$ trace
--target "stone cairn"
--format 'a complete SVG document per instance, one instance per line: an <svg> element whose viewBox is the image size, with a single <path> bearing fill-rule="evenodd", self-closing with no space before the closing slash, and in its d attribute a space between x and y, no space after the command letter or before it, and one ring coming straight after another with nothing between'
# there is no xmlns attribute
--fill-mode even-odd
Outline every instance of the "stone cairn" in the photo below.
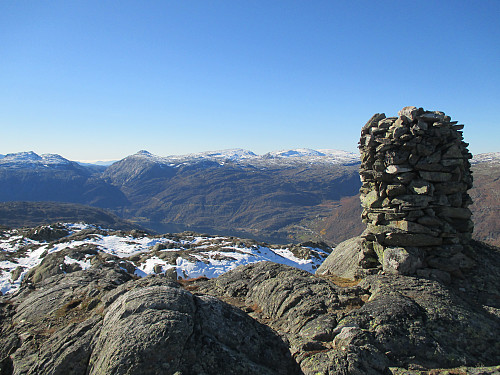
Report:
<svg viewBox="0 0 500 375"><path fill-rule="evenodd" d="M472 156L467 149L468 144L463 141L462 126L440 111L425 111L421 108L405 107L394 117L386 118L385 114L375 114L362 129L359 147L361 154L361 203L363 208L362 219L368 226L363 234L364 244L362 264L364 269L380 269L381 264L386 272L437 278L445 281L454 275L460 276L463 269L471 266L471 261L466 255L473 228L469 206L473 202L467 192L472 186L472 177L469 160Z"/></svg>

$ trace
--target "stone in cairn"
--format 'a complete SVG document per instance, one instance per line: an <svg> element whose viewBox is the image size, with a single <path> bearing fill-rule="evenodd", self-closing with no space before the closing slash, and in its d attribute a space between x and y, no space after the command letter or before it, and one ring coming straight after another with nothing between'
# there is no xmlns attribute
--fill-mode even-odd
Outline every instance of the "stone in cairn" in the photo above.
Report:
<svg viewBox="0 0 500 375"><path fill-rule="evenodd" d="M464 249L471 237L473 226L469 206L472 202L467 192L473 185L469 159L473 158L468 150L462 134L463 125L458 125L442 112L434 111L425 111L421 108L405 107L394 117L386 118L385 114L375 114L362 129L359 147L361 154L361 202L363 209L362 220L369 226L362 236L365 240L364 251L367 259L373 260L366 268L372 267L374 257L383 267L384 271L425 276L447 279L453 274L460 275L460 268L469 263L463 253Z"/></svg>

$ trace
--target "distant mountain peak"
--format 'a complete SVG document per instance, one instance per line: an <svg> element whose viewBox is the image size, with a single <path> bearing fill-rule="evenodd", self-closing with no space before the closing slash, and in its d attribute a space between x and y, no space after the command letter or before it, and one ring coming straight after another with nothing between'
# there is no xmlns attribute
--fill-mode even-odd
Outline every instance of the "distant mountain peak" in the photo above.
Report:
<svg viewBox="0 0 500 375"><path fill-rule="evenodd" d="M252 152L252 151L239 148L235 148L233 149L227 149L223 150L202 152L193 154L184 155L185 157L189 156L205 158L227 159L232 160L236 160L256 157L259 156Z"/></svg>
<svg viewBox="0 0 500 375"><path fill-rule="evenodd" d="M262 158L282 163L293 163L298 162L310 164L328 164L351 165L359 164L360 161L359 154L340 150L324 149L317 150L306 148L296 148L298 149L283 150L270 152L262 156Z"/></svg>
<svg viewBox="0 0 500 375"><path fill-rule="evenodd" d="M4 167L13 168L59 168L75 164L77 164L57 154L45 154L39 155L32 151L25 152L11 153L0 159L0 166Z"/></svg>
<svg viewBox="0 0 500 375"><path fill-rule="evenodd" d="M500 163L500 152L491 152L489 153L485 153L474 155L472 160L471 161L472 164L476 164L480 163L489 162Z"/></svg>
<svg viewBox="0 0 500 375"><path fill-rule="evenodd" d="M266 155L273 157L294 157L315 156L324 156L325 154L316 150L311 149L307 148L296 148L298 149L282 150L270 152Z"/></svg>
<svg viewBox="0 0 500 375"><path fill-rule="evenodd" d="M39 157L47 164L71 164L72 162L58 154L43 154Z"/></svg>
<svg viewBox="0 0 500 375"><path fill-rule="evenodd" d="M6 155L5 154L4 161L10 161L14 162L19 161L37 161L43 159L39 155L32 151L28 151L26 152L10 153Z"/></svg>
<svg viewBox="0 0 500 375"><path fill-rule="evenodd" d="M80 165L82 166L95 167L107 167L118 161L119 160L113 159L109 160L79 160L75 161Z"/></svg>

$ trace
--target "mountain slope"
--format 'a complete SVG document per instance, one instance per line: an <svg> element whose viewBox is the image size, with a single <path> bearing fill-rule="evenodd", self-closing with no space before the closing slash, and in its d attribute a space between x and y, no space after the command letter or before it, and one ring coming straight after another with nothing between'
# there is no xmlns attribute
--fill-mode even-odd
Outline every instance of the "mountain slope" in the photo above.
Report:
<svg viewBox="0 0 500 375"><path fill-rule="evenodd" d="M500 246L500 153L481 154L474 158L472 162L472 169L474 173L474 188L469 192L474 203L470 207L473 214L473 220L475 224L474 237L480 240L492 244L496 246Z"/></svg>
<svg viewBox="0 0 500 375"><path fill-rule="evenodd" d="M4 202L15 201L49 201L87 204L99 207L110 208L126 204L126 199L120 191L103 181L96 172L95 168L82 166L75 162L70 161L58 155L52 154L38 155L33 152L23 152L14 154L9 154L0 159L0 201Z"/></svg>
<svg viewBox="0 0 500 375"><path fill-rule="evenodd" d="M112 228L118 230L122 230L145 229L119 217L103 209L73 203L53 202L10 202L0 203L0 226L4 226L14 228L18 228L35 226L57 222L81 222L92 223L107 228Z"/></svg>

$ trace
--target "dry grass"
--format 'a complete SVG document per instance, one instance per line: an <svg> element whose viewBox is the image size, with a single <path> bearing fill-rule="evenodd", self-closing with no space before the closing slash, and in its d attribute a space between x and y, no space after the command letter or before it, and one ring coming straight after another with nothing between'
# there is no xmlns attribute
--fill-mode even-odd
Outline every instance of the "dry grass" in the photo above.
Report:
<svg viewBox="0 0 500 375"><path fill-rule="evenodd" d="M336 285L340 287L353 287L358 285L361 280L360 279L356 279L352 280L353 279L344 278L333 275L321 275L321 277L328 280L332 282Z"/></svg>
<svg viewBox="0 0 500 375"><path fill-rule="evenodd" d="M72 310L77 307L81 304L83 300L81 299L73 299L67 303L57 310L56 310L54 314L55 318L62 318L66 316Z"/></svg>
<svg viewBox="0 0 500 375"><path fill-rule="evenodd" d="M260 314L263 312L262 308L255 303L251 305L246 307L246 312L252 312Z"/></svg>
<svg viewBox="0 0 500 375"><path fill-rule="evenodd" d="M199 286L195 284L201 281L201 282L208 281L208 278L204 276L199 277L187 279L179 279L177 280L181 287L188 291L195 291L199 289Z"/></svg>

